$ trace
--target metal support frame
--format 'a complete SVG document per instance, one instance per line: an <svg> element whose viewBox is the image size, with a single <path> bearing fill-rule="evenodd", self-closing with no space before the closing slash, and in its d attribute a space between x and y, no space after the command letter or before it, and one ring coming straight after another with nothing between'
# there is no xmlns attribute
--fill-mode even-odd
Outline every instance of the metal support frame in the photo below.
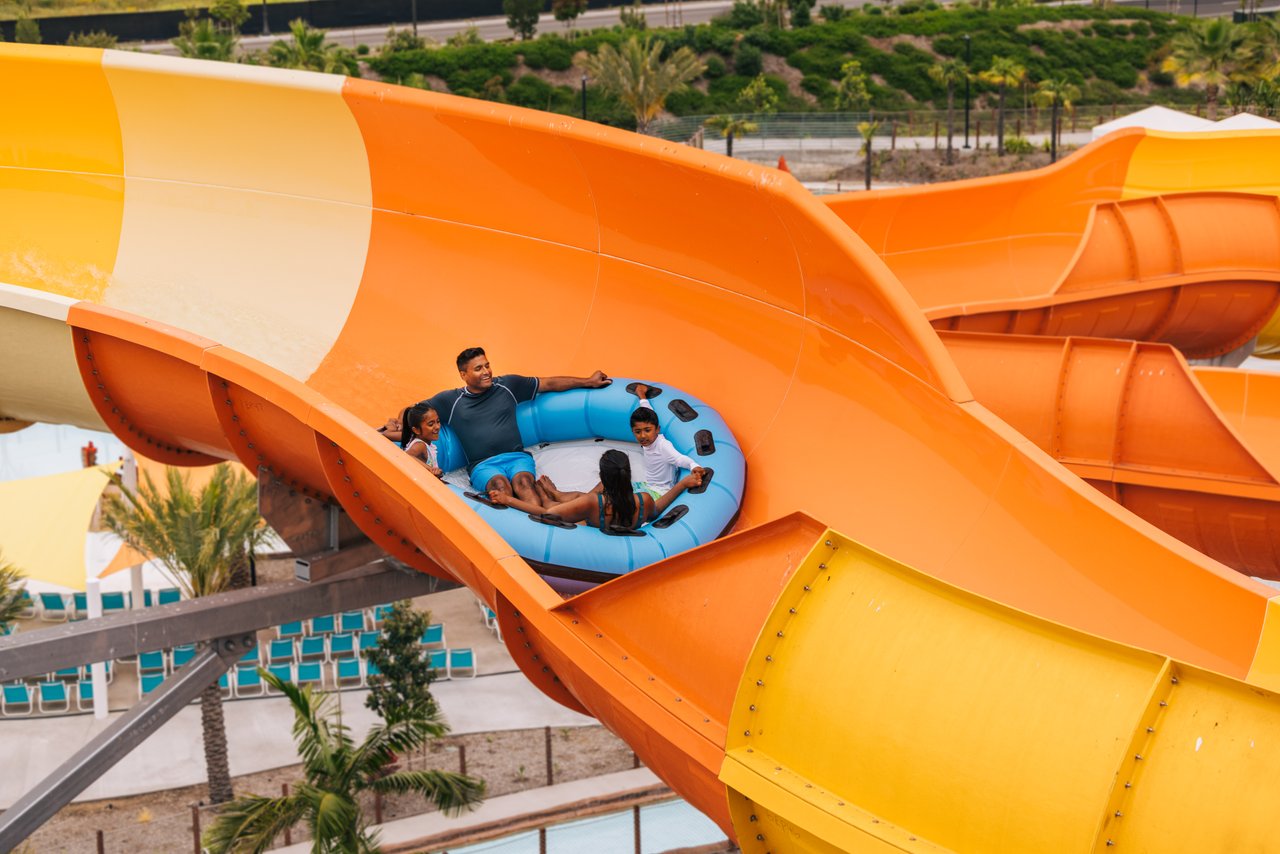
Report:
<svg viewBox="0 0 1280 854"><path fill-rule="evenodd" d="M0 818L0 852L13 850L58 811L214 683L242 654L256 646L256 638L251 634L218 639L201 649L197 656L136 704L12 805Z"/></svg>
<svg viewBox="0 0 1280 854"><path fill-rule="evenodd" d="M195 658L126 712L0 816L0 852L12 849L211 685L247 651L256 646L256 631L267 626L423 595L435 588L433 577L378 562L314 583L295 582L236 591L9 636L0 640L0 681L196 642L205 643Z"/></svg>
<svg viewBox="0 0 1280 854"><path fill-rule="evenodd" d="M88 663L125 657L148 651L256 632L260 628L427 594L433 590L432 577L412 571L401 571L378 562L316 583L288 582L276 585L238 590L138 611L124 611L95 620L64 624L0 638L0 682Z"/></svg>

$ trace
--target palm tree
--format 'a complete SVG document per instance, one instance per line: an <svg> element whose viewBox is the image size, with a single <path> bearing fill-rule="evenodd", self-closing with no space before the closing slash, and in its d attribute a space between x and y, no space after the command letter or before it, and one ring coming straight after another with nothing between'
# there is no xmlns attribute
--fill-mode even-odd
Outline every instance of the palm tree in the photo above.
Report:
<svg viewBox="0 0 1280 854"><path fill-rule="evenodd" d="M580 63L604 91L612 93L631 109L636 119L636 131L643 134L663 106L668 96L702 74L706 67L689 47L681 47L663 60L664 41L633 35L618 48L606 43L601 45L596 54L585 56Z"/></svg>
<svg viewBox="0 0 1280 854"><path fill-rule="evenodd" d="M1050 144L1051 162L1056 162L1058 143L1060 132L1058 119L1060 109L1071 110L1075 100L1081 96L1081 90L1064 76L1047 79L1038 83L1035 99L1039 106L1050 105L1052 109L1051 113Z"/></svg>
<svg viewBox="0 0 1280 854"><path fill-rule="evenodd" d="M1207 118L1216 121L1218 97L1222 88L1232 82L1248 78L1258 62L1258 47L1246 28L1223 17L1193 21L1189 27L1175 35L1170 44L1170 54L1162 64L1162 70L1173 73L1177 84L1183 87L1199 84L1204 86Z"/></svg>
<svg viewBox="0 0 1280 854"><path fill-rule="evenodd" d="M1026 76L1026 69L1013 58L1001 56L994 56L991 67L978 75L981 80L998 86L997 141L997 155L1004 156L1005 95L1008 85L1019 85Z"/></svg>
<svg viewBox="0 0 1280 854"><path fill-rule="evenodd" d="M954 134L954 98L955 86L959 83L965 82L969 77L968 66L962 61L958 59L948 59L929 67L929 76L936 82L944 86L946 90L947 100L947 146L946 161L949 166L954 162L953 138Z"/></svg>
<svg viewBox="0 0 1280 854"><path fill-rule="evenodd" d="M16 621L26 606L22 598L24 588L22 572L14 565L5 561L0 556L0 631L6 630L12 623Z"/></svg>
<svg viewBox="0 0 1280 854"><path fill-rule="evenodd" d="M331 713L332 695L314 695L309 687L300 688L263 672L264 681L287 696L295 712L293 736L302 759L305 779L288 797L242 796L226 806L204 836L203 845L212 854L265 852L286 829L301 821L310 826L314 852L376 852L377 842L357 801L362 791L384 794L420 793L450 816L475 806L484 796L484 782L452 772L429 770L389 771L398 755L415 751L446 730L442 722L417 716L374 725L358 746L345 726Z"/></svg>
<svg viewBox="0 0 1280 854"><path fill-rule="evenodd" d="M742 116L724 114L710 117L705 121L705 125L719 131L722 137L726 139L726 153L728 157L733 157L733 144L735 137L750 134L759 130L759 125Z"/></svg>
<svg viewBox="0 0 1280 854"><path fill-rule="evenodd" d="M108 495L103 504L103 523L131 546L161 562L190 599L231 590L236 563L263 540L267 532L258 515L256 482L245 473L233 473L229 465L221 464L198 494L191 491L186 478L177 468L166 468L167 495L160 491L147 472L135 493L120 484L123 498ZM207 687L201 697L202 722L210 801L217 804L233 798L227 755L226 737L219 689L216 682Z"/></svg>
<svg viewBox="0 0 1280 854"><path fill-rule="evenodd" d="M179 36L171 41L182 57L228 62L233 61L238 39L235 33L208 17L198 18L189 15L179 26Z"/></svg>
<svg viewBox="0 0 1280 854"><path fill-rule="evenodd" d="M311 28L304 19L296 19L290 22L291 41L278 40L270 46L267 52L267 62L274 67L299 69L359 76L358 58L348 49L327 41L325 30Z"/></svg>

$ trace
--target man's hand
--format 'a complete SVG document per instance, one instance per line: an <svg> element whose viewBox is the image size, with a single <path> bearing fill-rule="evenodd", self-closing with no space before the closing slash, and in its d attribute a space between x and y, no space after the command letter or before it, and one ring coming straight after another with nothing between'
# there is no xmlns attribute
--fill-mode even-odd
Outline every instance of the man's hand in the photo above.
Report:
<svg viewBox="0 0 1280 854"><path fill-rule="evenodd" d="M609 385L612 381L604 372L597 370L586 379L586 387L591 388L600 388Z"/></svg>

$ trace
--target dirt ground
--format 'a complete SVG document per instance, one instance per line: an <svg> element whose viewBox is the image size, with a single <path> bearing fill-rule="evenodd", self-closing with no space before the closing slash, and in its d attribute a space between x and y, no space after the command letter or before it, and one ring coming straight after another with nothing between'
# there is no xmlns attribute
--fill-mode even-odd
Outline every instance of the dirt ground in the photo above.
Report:
<svg viewBox="0 0 1280 854"><path fill-rule="evenodd" d="M97 851L97 831L103 831L103 851L136 854L170 854L195 850L191 806L198 806L204 827L215 817L207 804L203 785L131 797L68 805L30 839L22 854L92 854ZM407 767L459 771L460 747L465 747L467 773L485 780L489 798L546 785L546 741L543 729L452 736L439 740L422 754L406 758ZM560 783L634 768L634 755L628 746L600 726L551 729L553 782ZM293 785L300 777L300 765L234 778L236 794L281 795L283 785ZM420 797L388 798L381 807L384 822L432 810ZM290 836L295 843L308 838L300 827ZM376 810L371 797L364 806L371 820Z"/></svg>

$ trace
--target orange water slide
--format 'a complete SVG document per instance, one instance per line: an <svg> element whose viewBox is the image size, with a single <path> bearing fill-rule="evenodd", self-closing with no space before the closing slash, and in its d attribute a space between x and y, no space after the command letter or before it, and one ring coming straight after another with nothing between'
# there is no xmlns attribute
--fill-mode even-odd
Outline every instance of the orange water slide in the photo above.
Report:
<svg viewBox="0 0 1280 854"><path fill-rule="evenodd" d="M1280 461L1273 438L1255 448L1227 418L1178 351L1169 345L1099 339L947 332L941 336L978 400L1080 477L1138 515L1199 550L1249 575L1280 579ZM1246 385L1256 374L1221 369L1212 373Z"/></svg>
<svg viewBox="0 0 1280 854"><path fill-rule="evenodd" d="M1246 185L1248 192L1227 191L1241 182L1183 186L1186 191L1143 194L1132 183L1148 156L1149 136L1119 133L1048 169L944 186L828 197L827 204L878 252L911 293L935 327L946 330L1105 337L1170 343L1191 358L1213 358L1250 343L1280 307L1280 209L1266 185ZM1222 148L1221 138L1206 139L1206 148ZM1246 162L1239 171L1259 170Z"/></svg>
<svg viewBox="0 0 1280 854"><path fill-rule="evenodd" d="M866 850L1031 849L1055 838L1102 847L1131 798L1161 804L1128 833L1167 834L1167 816L1202 810L1211 829L1232 819L1226 807L1204 800L1180 744L1206 708L1235 710L1232 722L1280 722L1280 637L1272 592L1115 506L981 404L891 266L787 174L568 118L363 81L111 52L3 45L0 65L14 92L1 160L0 416L106 426L137 450L179 464L232 458L293 486L301 499L336 504L380 547L418 569L462 581L495 607L513 658L540 689L622 734L651 768L750 850ZM748 479L741 515L732 535L564 601L468 507L370 428L405 403L455 383L454 354L482 343L498 370L540 375L605 371L676 383L720 410L748 456ZM1137 137L1085 157L1116 200ZM1162 751L1151 734L1169 706L1187 718ZM1152 758L1144 785L1129 793L1134 744ZM1206 751L1202 758L1229 769L1236 754Z"/></svg>

